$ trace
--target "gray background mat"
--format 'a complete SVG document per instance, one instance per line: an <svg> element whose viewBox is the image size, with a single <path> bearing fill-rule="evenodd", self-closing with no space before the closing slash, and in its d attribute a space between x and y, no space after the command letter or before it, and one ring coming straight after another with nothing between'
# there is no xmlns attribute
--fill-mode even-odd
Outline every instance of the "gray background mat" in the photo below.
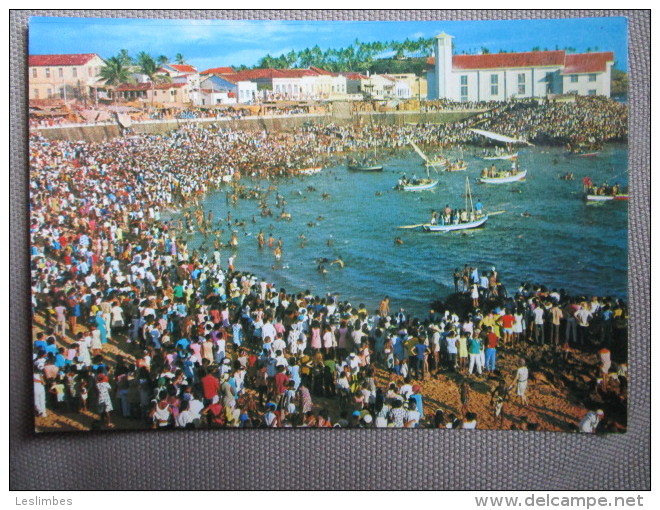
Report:
<svg viewBox="0 0 660 510"><path fill-rule="evenodd" d="M650 490L650 10L512 11L359 11L102 11L10 11L10 337L10 489L14 490L269 489L502 489L525 490L554 489L587 489ZM380 431L334 430L241 430L152 433L148 432L78 433L37 435L33 433L32 390L29 381L30 354L28 198L26 150L27 122L26 92L28 20L29 15L211 19L406 20L550 18L612 16L626 16L629 22L630 120L629 147L631 196L629 222L630 380L629 433L600 437L563 433L499 431L384 430Z"/></svg>

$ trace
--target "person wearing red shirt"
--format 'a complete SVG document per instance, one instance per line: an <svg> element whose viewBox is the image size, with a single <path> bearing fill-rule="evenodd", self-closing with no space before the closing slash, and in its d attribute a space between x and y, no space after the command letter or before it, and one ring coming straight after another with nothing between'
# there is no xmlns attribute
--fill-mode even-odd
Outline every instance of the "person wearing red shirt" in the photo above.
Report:
<svg viewBox="0 0 660 510"><path fill-rule="evenodd" d="M496 351L498 339L497 335L493 331L493 327L488 327L487 338L487 347L485 351L485 367L486 371L493 372L496 367Z"/></svg>
<svg viewBox="0 0 660 510"><path fill-rule="evenodd" d="M513 333L513 326L516 322L515 317L508 311L499 320L503 330L503 342L505 346L510 346L511 344Z"/></svg>
<svg viewBox="0 0 660 510"><path fill-rule="evenodd" d="M220 384L219 379L209 372L201 380L202 387L203 389L204 403L207 407L213 399L214 396L218 396L219 392Z"/></svg>
<svg viewBox="0 0 660 510"><path fill-rule="evenodd" d="M277 372L274 377L274 396L273 400L277 402L282 398L286 391L290 380L288 376L285 372L285 367L281 365L277 367Z"/></svg>

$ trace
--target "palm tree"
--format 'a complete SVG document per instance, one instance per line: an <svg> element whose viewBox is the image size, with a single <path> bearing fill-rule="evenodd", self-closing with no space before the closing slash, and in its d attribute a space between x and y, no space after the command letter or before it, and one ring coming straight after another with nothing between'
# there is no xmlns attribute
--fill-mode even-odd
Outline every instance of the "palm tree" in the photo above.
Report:
<svg viewBox="0 0 660 510"><path fill-rule="evenodd" d="M177 64L181 65L185 64L185 60L183 55L181 53L177 53L175 56L175 60Z"/></svg>
<svg viewBox="0 0 660 510"><path fill-rule="evenodd" d="M129 81L130 79L130 71L120 56L111 57L105 61L105 66L100 68L99 73L101 79L105 84L114 88L114 94L115 104L117 103L118 97L117 90L118 86Z"/></svg>
<svg viewBox="0 0 660 510"><path fill-rule="evenodd" d="M165 55L161 55L157 57L156 62L161 66L166 64L169 62L169 58Z"/></svg>
<svg viewBox="0 0 660 510"><path fill-rule="evenodd" d="M151 85L151 103L153 106L154 92L154 86L155 76L159 68L156 62L150 55L143 51L138 54L137 59L137 64L139 65L140 71L143 74L147 77Z"/></svg>

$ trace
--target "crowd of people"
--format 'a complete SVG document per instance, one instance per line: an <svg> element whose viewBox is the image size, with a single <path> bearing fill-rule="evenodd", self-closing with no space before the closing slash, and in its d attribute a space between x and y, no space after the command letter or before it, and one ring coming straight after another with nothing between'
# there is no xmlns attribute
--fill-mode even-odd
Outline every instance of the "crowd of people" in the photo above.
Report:
<svg viewBox="0 0 660 510"><path fill-rule="evenodd" d="M132 135L100 143L53 141L33 132L29 143L32 300L34 323L33 376L36 414L44 418L52 411L94 416L93 428L114 427L119 420L134 427L172 428L221 427L410 427L478 428L479 416L469 407L469 389L461 389L462 410L424 402L424 385L439 374L460 374L465 378L490 377L498 383L492 393L493 411L499 416L513 386L522 406L527 404L526 383L538 367L527 362L529 345L560 352L557 363L565 362L576 350L591 355L594 348L611 350L618 378L625 365L625 303L598 299L574 298L539 287L526 286L508 295L494 270L485 277L469 267L467 280L461 276L455 291L466 296L466 308L448 306L421 318L390 312L388 298L375 311L340 300L338 295L318 296L309 291L284 289L237 268L231 242L204 249L189 247L182 220L172 220L171 212L193 207L184 222L217 235L214 219L199 209L199 199L236 174L273 178L293 174L313 158L375 146L393 148L407 144L408 137L429 141L446 128L435 126L364 126L360 128L311 124L292 131L250 133L211 126L185 126L167 135ZM606 354L599 354L593 368L608 398L625 398L621 379L612 380ZM498 341L516 367L512 374L500 372L497 355ZM601 430L615 422L599 419Z"/></svg>

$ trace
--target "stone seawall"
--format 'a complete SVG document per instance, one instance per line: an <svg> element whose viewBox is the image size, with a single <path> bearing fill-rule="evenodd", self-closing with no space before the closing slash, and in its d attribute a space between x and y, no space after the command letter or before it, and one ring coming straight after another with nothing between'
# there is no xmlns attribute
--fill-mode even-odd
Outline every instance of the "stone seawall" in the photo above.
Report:
<svg viewBox="0 0 660 510"><path fill-rule="evenodd" d="M365 112L354 114L347 118L338 116L312 114L289 116L262 116L246 117L239 119L224 118L218 119L191 119L180 120L174 119L136 123L130 127L136 133L152 133L157 134L169 132L183 125L193 122L202 125L215 124L237 130L259 130L278 131L302 126L306 123L321 124L333 123L343 125L358 123L366 124L373 123L395 125L424 122L429 123L443 123L455 121L474 115L478 111L448 112L432 112L426 113L399 111L395 112ZM76 125L42 128L36 128L40 133L48 139L77 141L100 142L121 136L121 129L118 124L108 123L101 125Z"/></svg>

